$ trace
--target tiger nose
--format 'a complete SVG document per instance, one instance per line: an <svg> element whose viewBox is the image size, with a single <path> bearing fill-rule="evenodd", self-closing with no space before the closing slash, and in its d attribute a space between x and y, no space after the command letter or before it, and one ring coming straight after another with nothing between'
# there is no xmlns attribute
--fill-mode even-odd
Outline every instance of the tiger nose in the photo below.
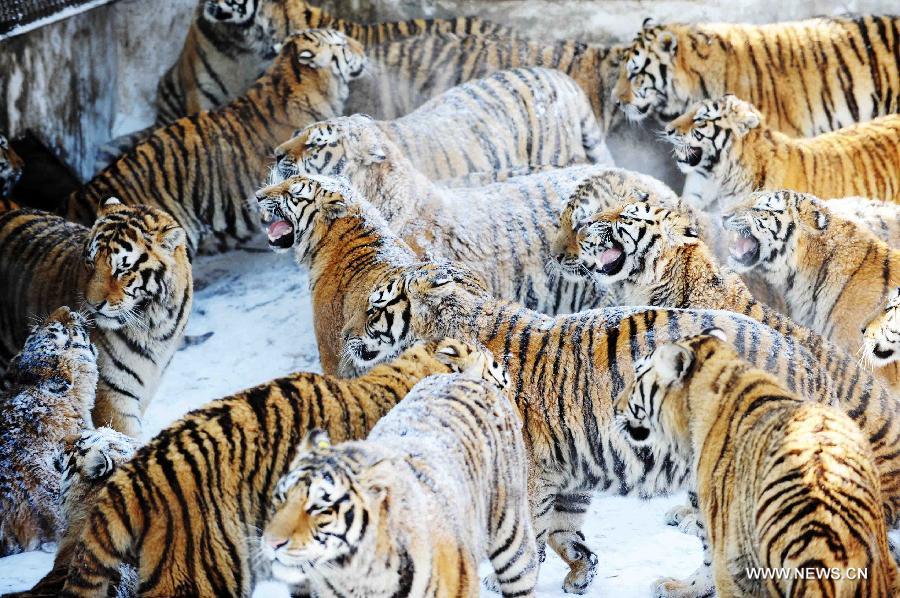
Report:
<svg viewBox="0 0 900 598"><path fill-rule="evenodd" d="M269 536L264 536L264 540L267 545L274 550L278 550L284 546L288 543L288 539L275 536Z"/></svg>

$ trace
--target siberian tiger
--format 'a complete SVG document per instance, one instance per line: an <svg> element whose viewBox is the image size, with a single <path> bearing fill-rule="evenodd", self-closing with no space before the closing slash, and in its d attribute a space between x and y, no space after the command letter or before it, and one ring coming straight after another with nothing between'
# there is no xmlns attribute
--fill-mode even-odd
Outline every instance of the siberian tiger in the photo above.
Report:
<svg viewBox="0 0 900 598"><path fill-rule="evenodd" d="M220 245L232 240L247 241L256 229L252 209L247 200L266 175L267 158L273 147L288 137L295 128L341 113L349 82L362 74L365 60L359 43L337 32L326 30L308 30L289 39L271 67L243 97L218 110L194 115L157 130L132 150L69 197L66 213L69 218L84 223L92 222L100 200L112 195L129 205L139 203L158 207L169 212L186 231L191 252L195 252L201 242L213 235Z"/></svg>
<svg viewBox="0 0 900 598"><path fill-rule="evenodd" d="M273 57L273 47L293 32L314 28L328 28L342 32L367 47L399 38L434 33L449 33L485 35L512 35L511 29L474 17L461 17L449 19L421 19L373 24L361 24L339 19L321 9L301 0L248 0L242 3L231 0L201 0L177 61L163 76L157 88L157 122L161 125L204 110L212 110L243 94L261 72L267 68Z"/></svg>
<svg viewBox="0 0 900 598"><path fill-rule="evenodd" d="M464 373L431 376L417 383L410 393L377 423L366 440L331 445L325 432L312 431L273 493L274 513L262 533L262 553L276 578L292 584L308 580L314 596L476 596L479 592L478 561L489 557L498 590L505 596L533 596L538 570L538 557L527 500L527 460L518 413L508 398L505 373L487 352L476 352L476 360Z"/></svg>
<svg viewBox="0 0 900 598"><path fill-rule="evenodd" d="M813 136L900 111L900 18L891 16L864 16L853 18L819 18L802 21L761 25L719 23L655 25L647 21L623 57L613 97L631 120L641 120L652 112L665 122L683 113L693 103L731 93L756 105L765 114L771 128L792 136Z"/></svg>
<svg viewBox="0 0 900 598"><path fill-rule="evenodd" d="M879 372L886 373L885 377L893 381L892 390L900 393L900 308L900 287L892 291L887 301L862 328L863 343L862 348L864 360Z"/></svg>
<svg viewBox="0 0 900 598"><path fill-rule="evenodd" d="M122 561L135 560L142 595L248 596L261 572L251 563L278 479L287 472L300 440L313 428L324 428L335 441L364 438L377 421L404 397L418 380L433 374L462 371L476 347L452 340L416 345L391 364L380 366L352 381L309 373L293 374L211 403L190 413L161 432L110 478L87 516L82 534L74 550L63 596L104 596Z"/></svg>
<svg viewBox="0 0 900 598"><path fill-rule="evenodd" d="M98 350L99 382L93 416L96 425L108 425L135 438L140 436L142 414L155 393L162 374L182 340L192 304L193 288L191 265L187 255L184 231L164 211L144 206L124 206L113 197L105 202L92 229L34 210L24 209L0 214L0 312L0 370L26 338L29 320L64 304L83 306L94 325L90 335Z"/></svg>
<svg viewBox="0 0 900 598"><path fill-rule="evenodd" d="M879 472L869 442L852 418L832 407L807 401L785 388L781 381L746 360L726 341L723 331L715 330L657 346L650 355L634 364L634 379L624 390L615 405L616 422L630 443L663 458L670 454L691 464L703 520L704 546L718 596L859 596L888 598L900 592L897 566L889 552ZM846 572L844 576L753 577L751 570L805 570ZM689 595L693 590L677 580L658 580L655 595Z"/></svg>
<svg viewBox="0 0 900 598"><path fill-rule="evenodd" d="M727 95L716 99L699 102L665 128L666 139L674 145L678 168L687 175L683 194L703 207L722 197L737 196L757 190L791 189L815 194L825 199L856 195L900 203L900 115L887 116L808 139L792 138L769 127L760 113L754 106L732 95Z"/></svg>
<svg viewBox="0 0 900 598"><path fill-rule="evenodd" d="M483 343L508 368L512 395L523 417L525 439L532 456L532 508L539 547L545 541L572 567L563 587L570 591L584 592L596 569L597 559L577 534L595 489L622 494L652 495L682 488L689 481L688 464L673 457L657 460L651 452L627 446L614 429L612 402L630 379L630 364L657 344L716 326L728 331L743 358L777 376L789 389L805 399L838 405L854 418L872 442L881 474L887 517L892 524L900 522L899 427L893 418L899 402L842 351L800 329L785 336L746 316L723 311L634 308L601 309L552 318L492 297L458 266L429 264L400 273L373 292L380 304L370 303L365 317L359 316L346 334L367 343L367 364L387 359L415 339L451 336Z"/></svg>
<svg viewBox="0 0 900 598"><path fill-rule="evenodd" d="M24 164L22 160L10 145L8 140L4 135L0 134L0 211L14 209L14 206L9 198L12 192L13 188L21 177Z"/></svg>
<svg viewBox="0 0 900 598"><path fill-rule="evenodd" d="M299 169L312 173L340 172L341 164L330 152L335 145L361 145L344 151L356 150L357 159L364 163L382 160L381 142L390 140L409 159L414 167L432 180L459 179L462 184L482 184L506 177L530 173L533 169L543 167L562 167L584 162L612 165L612 160L583 91L567 75L547 69L530 68L496 72L487 78L469 82L444 93L407 115L392 121L374 121L362 115L338 118L311 125L275 149L277 176L292 176Z"/></svg>
<svg viewBox="0 0 900 598"><path fill-rule="evenodd" d="M900 282L900 249L894 249L852 221L840 219L830 212L827 204L810 195L789 191L757 192L723 212L723 226L732 233L729 263L738 272L753 270L759 272L773 289L784 297L788 315L801 324L811 328L848 351L857 352L864 343L862 331L871 314L883 305ZM900 384L894 366L877 372L892 385Z"/></svg>
<svg viewBox="0 0 900 598"><path fill-rule="evenodd" d="M90 412L94 402L97 379L97 352L90 339L85 318L67 307L59 307L30 333L22 349L11 362L4 381L8 389L0 395L0 411L3 415L0 431L0 557L31 550L56 542L64 527L57 502L59 493L59 475L52 469L53 460L68 436L79 433L83 427L91 425Z"/></svg>
<svg viewBox="0 0 900 598"><path fill-rule="evenodd" d="M621 114L610 100L610 91L615 84L619 61L624 50L620 45L610 47L569 40L554 41L550 40L536 41L513 37L482 36L428 35L386 43L367 49L372 75L354 88L348 101L350 112L372 113L383 119L395 119L409 113L426 101L451 88L475 79L486 77L495 71L525 67L544 67L559 70L575 80L587 96L603 133L609 132L621 119Z"/></svg>
<svg viewBox="0 0 900 598"><path fill-rule="evenodd" d="M516 177L482 187L448 189L438 186L414 168L398 147L383 134L373 121L357 117L329 120L328 128L332 135L327 145L297 144L293 149L290 170L346 178L388 221L392 229L420 255L439 256L464 263L478 273L497 297L520 301L530 308L547 313L569 313L600 306L604 295L582 281L570 282L547 271L550 239L556 231L559 205L583 178L607 172L604 166L579 166ZM295 182L305 180L302 174L259 191L266 196L289 195Z"/></svg>

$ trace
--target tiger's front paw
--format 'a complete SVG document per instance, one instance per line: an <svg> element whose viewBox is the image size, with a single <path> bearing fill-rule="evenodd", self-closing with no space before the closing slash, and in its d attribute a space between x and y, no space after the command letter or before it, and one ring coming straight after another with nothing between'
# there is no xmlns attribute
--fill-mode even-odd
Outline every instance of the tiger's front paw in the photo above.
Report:
<svg viewBox="0 0 900 598"><path fill-rule="evenodd" d="M704 576L698 576L694 575L686 580L681 580L673 578L659 578L652 583L652 594L654 598L709 598L715 595L715 587L711 580L707 583Z"/></svg>
<svg viewBox="0 0 900 598"><path fill-rule="evenodd" d="M680 505L673 508L666 512L665 517L665 523L670 526L677 527L683 533L695 536L699 536L700 532L700 527L698 524L698 514L697 509L689 505Z"/></svg>
<svg viewBox="0 0 900 598"><path fill-rule="evenodd" d="M482 586L487 590L491 592L497 593L501 593L501 590L498 578L497 579L496 573L492 572L482 579Z"/></svg>
<svg viewBox="0 0 900 598"><path fill-rule="evenodd" d="M570 570L564 581L563 590L567 593L580 594L584 594L596 575L598 560L598 556L580 542L575 542L568 549L569 556L573 558L569 562Z"/></svg>

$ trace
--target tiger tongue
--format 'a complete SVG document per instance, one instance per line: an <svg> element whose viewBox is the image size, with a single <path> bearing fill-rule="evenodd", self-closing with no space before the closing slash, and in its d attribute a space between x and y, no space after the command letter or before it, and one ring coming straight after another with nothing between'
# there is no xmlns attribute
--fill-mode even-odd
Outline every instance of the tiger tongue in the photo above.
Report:
<svg viewBox="0 0 900 598"><path fill-rule="evenodd" d="M288 221L282 220L276 220L268 225L267 232L269 239L274 240L291 233L293 229L292 225Z"/></svg>
<svg viewBox="0 0 900 598"><path fill-rule="evenodd" d="M599 256L599 260L602 266L605 266L614 263L621 256L623 252L621 249L614 247L607 249Z"/></svg>
<svg viewBox="0 0 900 598"><path fill-rule="evenodd" d="M734 241L734 249L733 253L738 256L740 256L752 252L757 247L757 241L751 237L743 237L743 236Z"/></svg>

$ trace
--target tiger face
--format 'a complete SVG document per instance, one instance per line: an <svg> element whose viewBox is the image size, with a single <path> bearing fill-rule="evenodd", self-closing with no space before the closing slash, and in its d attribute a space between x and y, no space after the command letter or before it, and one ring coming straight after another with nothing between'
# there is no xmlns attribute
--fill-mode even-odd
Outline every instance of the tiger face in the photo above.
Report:
<svg viewBox="0 0 900 598"><path fill-rule="evenodd" d="M742 139L746 137L750 131L760 126L763 118L754 106L730 94L714 100L704 100L695 104L686 112L668 124L665 130L666 139L673 144L678 168L685 174L696 173L709 177L727 167L734 156L739 155L742 148Z"/></svg>
<svg viewBox="0 0 900 598"><path fill-rule="evenodd" d="M11 363L10 369L24 369L31 370L36 367L42 367L52 364L58 364L63 361L93 365L96 363L97 353L96 347L91 342L88 321L82 314L63 305L49 315L43 322L33 328L22 349L14 359L14 368ZM67 389L57 389L56 393L62 393Z"/></svg>
<svg viewBox="0 0 900 598"><path fill-rule="evenodd" d="M85 292L85 306L98 327L111 330L144 325L146 311L166 306L176 275L190 266L187 256L185 233L172 217L160 210L143 206L124 206L115 198L109 198L102 207L91 231L85 258L85 264L89 274Z"/></svg>
<svg viewBox="0 0 900 598"><path fill-rule="evenodd" d="M23 162L21 159L10 146L8 139L4 136L0 134L0 199L10 196L13 188L21 177L23 169Z"/></svg>
<svg viewBox="0 0 900 598"><path fill-rule="evenodd" d="M862 329L863 339L863 351L867 360L875 367L882 367L890 364L900 359L900 288L893 291L883 309L876 314Z"/></svg>
<svg viewBox="0 0 900 598"><path fill-rule="evenodd" d="M643 277L654 277L660 267L665 268L663 256L667 250L698 242L699 234L688 218L672 210L652 205L647 202L635 202L597 214L579 223L576 235L578 246L577 260L581 270L591 279L602 284L608 284L626 280L637 282Z"/></svg>
<svg viewBox="0 0 900 598"><path fill-rule="evenodd" d="M298 175L266 187L256 192L261 221L265 228L270 248L279 253L293 248L298 262L303 263L310 254L315 229L321 216L326 221L341 217L346 213L348 205L353 199L353 191L348 187L335 180L322 177Z"/></svg>
<svg viewBox="0 0 900 598"><path fill-rule="evenodd" d="M798 250L804 234L819 234L828 227L829 214L820 200L809 195L788 191L755 192L724 211L722 216L724 229L729 232L729 265L740 273L756 268L773 280L786 280L790 270L796 267Z"/></svg>
<svg viewBox="0 0 900 598"><path fill-rule="evenodd" d="M685 108L684 101L679 101L674 84L675 61L678 48L678 39L674 32L662 26L651 25L648 19L626 52L620 64L619 77L612 93L612 101L620 106L629 120L640 121L652 112L656 112L662 120L668 120L675 117Z"/></svg>
<svg viewBox="0 0 900 598"><path fill-rule="evenodd" d="M215 23L226 23L238 25L246 25L252 22L256 13L258 6L258 0L206 0L203 4L202 16L208 21Z"/></svg>
<svg viewBox="0 0 900 598"><path fill-rule="evenodd" d="M305 437L289 470L278 482L272 497L273 514L266 525L261 540L261 554L270 565L274 577L286 583L293 584L304 582L313 567L340 566L357 554L363 546L374 549L372 539L380 526L381 506L385 498L385 490L376 482L357 472L365 466L355 460L352 451L332 448L326 432L315 429Z"/></svg>
<svg viewBox="0 0 900 598"><path fill-rule="evenodd" d="M369 296L365 311L357 313L347 321L342 334L344 341L345 356L358 371L365 371L378 363L392 359L416 340L409 330L411 322L410 304L406 296L405 287L405 277L395 276L375 288Z"/></svg>
<svg viewBox="0 0 900 598"><path fill-rule="evenodd" d="M297 132L294 137L276 148L276 163L273 170L273 177L284 178L304 173L345 178L359 186L358 177L371 167L384 161L386 157L381 140L381 133L371 118L363 115L344 116L313 124Z"/></svg>

